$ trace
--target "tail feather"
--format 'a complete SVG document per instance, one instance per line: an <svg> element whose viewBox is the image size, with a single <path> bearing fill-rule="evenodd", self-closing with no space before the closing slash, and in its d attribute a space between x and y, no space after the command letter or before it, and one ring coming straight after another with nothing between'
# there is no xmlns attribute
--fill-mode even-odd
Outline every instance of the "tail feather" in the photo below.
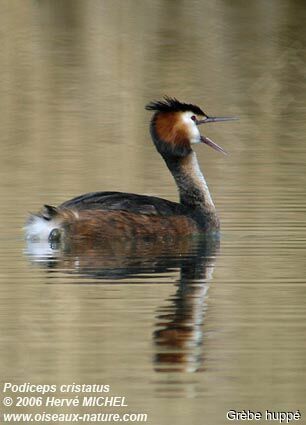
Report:
<svg viewBox="0 0 306 425"><path fill-rule="evenodd" d="M58 215L58 208L56 207L45 204L40 212L40 215L45 219L49 221L50 220Z"/></svg>
<svg viewBox="0 0 306 425"><path fill-rule="evenodd" d="M27 239L34 240L48 240L50 233L55 229L59 227L58 213L58 209L56 207L45 205L40 212L36 214L31 214L26 224L25 229Z"/></svg>

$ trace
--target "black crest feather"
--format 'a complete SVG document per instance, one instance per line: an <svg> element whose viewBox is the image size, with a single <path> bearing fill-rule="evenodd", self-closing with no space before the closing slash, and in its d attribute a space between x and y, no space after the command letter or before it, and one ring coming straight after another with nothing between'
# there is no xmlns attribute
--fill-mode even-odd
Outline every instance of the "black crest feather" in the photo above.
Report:
<svg viewBox="0 0 306 425"><path fill-rule="evenodd" d="M206 116L206 115L201 108L195 105L181 102L175 98L173 98L166 96L165 95L164 100L160 101L153 101L146 105L145 109L147 110L161 112L183 112L190 111L198 115Z"/></svg>

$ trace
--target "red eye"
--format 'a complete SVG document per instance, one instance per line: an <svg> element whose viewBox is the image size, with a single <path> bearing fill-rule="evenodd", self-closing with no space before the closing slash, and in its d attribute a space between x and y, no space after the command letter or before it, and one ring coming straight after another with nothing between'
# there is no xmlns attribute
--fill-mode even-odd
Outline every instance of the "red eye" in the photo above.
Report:
<svg viewBox="0 0 306 425"><path fill-rule="evenodd" d="M191 119L194 121L196 121L196 116L194 115L190 117L192 118Z"/></svg>

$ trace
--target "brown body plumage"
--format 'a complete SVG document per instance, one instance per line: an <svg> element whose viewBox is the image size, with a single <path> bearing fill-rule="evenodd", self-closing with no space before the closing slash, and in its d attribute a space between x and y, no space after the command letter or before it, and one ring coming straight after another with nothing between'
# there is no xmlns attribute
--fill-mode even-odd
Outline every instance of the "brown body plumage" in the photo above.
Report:
<svg viewBox="0 0 306 425"><path fill-rule="evenodd" d="M133 213L126 211L109 211L101 212L97 210L86 210L77 212L72 210L61 210L59 213L63 235L69 238L74 235L78 235L78 237L87 239L89 238L98 241L105 239L120 238L139 238L156 239L173 238L179 236L186 236L192 233L197 233L198 229L196 224L191 218L182 215L176 216L175 215L167 217Z"/></svg>
<svg viewBox="0 0 306 425"><path fill-rule="evenodd" d="M98 192L82 195L65 202L58 207L46 206L39 213L31 216L27 224L27 236L32 239L41 239L58 240L64 238L82 238L100 241L104 239L119 238L136 238L161 239L178 237L219 230L219 221L206 182L199 168L195 153L192 149L192 144L202 142L207 144L218 150L224 151L209 139L201 135L198 129L198 125L208 122L226 120L231 118L210 118L197 106L180 102L175 99L167 98L160 102L151 102L146 109L155 111L151 123L151 134L154 144L166 163L176 182L181 201L177 203L154 197L116 192Z"/></svg>

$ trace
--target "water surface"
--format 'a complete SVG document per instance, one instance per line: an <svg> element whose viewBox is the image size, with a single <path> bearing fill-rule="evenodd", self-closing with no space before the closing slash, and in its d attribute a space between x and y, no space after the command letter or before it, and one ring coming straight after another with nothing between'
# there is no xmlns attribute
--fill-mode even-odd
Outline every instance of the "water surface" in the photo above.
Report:
<svg viewBox="0 0 306 425"><path fill-rule="evenodd" d="M299 1L242 2L171 1L85 1L6 2L1 5L0 89L1 93L0 221L1 325L0 372L3 382L110 383L113 394L127 396L130 411L147 412L151 424L227 423L225 416L228 409L279 410L301 410L305 422L306 245L305 53L305 6ZM222 227L221 241L193 240L172 246L146 245L117 247L111 251L74 248L64 252L49 246L28 246L23 239L22 227L29 211L36 211L43 203L58 204L78 194L98 190L117 190L154 195L176 201L177 193L171 177L150 141L148 129L150 114L144 110L144 104L165 94L198 104L211 115L239 115L239 123L212 124L201 130L231 153L225 157L201 145L196 149L220 216Z"/></svg>

